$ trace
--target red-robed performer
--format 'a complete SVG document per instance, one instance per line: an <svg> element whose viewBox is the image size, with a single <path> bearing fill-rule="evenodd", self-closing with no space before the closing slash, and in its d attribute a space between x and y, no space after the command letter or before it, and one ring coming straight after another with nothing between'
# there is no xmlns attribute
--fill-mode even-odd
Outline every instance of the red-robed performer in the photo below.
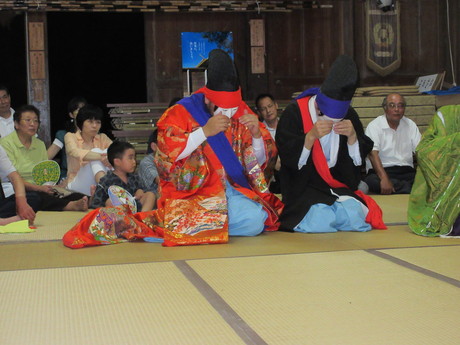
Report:
<svg viewBox="0 0 460 345"><path fill-rule="evenodd" d="M160 197L157 210L133 215L131 216L149 227L151 233L135 236L154 241L163 237L165 246L183 245L207 243L224 243L228 241L228 236L255 236L264 231L278 230L278 217L283 207L281 201L269 192L267 183L272 172L267 169L271 161L276 159L277 151L274 141L268 131L242 99L235 67L230 57L224 51L216 49L209 54L207 74L207 85L191 96L183 99L166 111L158 122L158 149L155 158L160 178Z"/></svg>

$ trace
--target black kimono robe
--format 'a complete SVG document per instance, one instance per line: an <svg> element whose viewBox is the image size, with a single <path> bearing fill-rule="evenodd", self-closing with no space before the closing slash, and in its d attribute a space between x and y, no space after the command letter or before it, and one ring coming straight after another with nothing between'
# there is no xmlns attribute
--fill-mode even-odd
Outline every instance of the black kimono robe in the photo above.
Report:
<svg viewBox="0 0 460 345"><path fill-rule="evenodd" d="M304 217L312 205L319 203L331 205L338 199L331 192L331 188L319 175L314 165L311 153L306 164L299 171L298 164L304 145L305 137L301 113L297 102L286 107L277 126L276 142L281 160L280 180L282 199L285 206L280 218L281 223L280 230L291 231ZM338 188L332 189L335 194L352 196L365 204L363 200L353 193L357 188L361 179L361 166L355 166L353 161L348 152L347 137L341 134L338 156L336 165L330 169L332 176L337 180L347 185L350 188ZM365 135L363 127L355 110L351 106L345 118L351 120L355 130L363 164L367 155L373 149L373 141Z"/></svg>

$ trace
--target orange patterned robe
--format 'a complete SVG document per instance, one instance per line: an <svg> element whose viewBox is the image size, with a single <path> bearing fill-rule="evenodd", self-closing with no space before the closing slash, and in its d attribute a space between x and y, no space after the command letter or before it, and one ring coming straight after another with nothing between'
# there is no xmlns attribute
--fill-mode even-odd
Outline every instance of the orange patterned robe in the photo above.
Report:
<svg viewBox="0 0 460 345"><path fill-rule="evenodd" d="M158 148L155 159L160 177L160 197L157 210L137 214L146 224L164 234L164 245L168 246L207 243L224 243L228 241L228 213L225 192L225 182L228 178L221 163L209 144L205 141L187 157L176 162L177 158L186 146L189 134L200 127L184 106L177 104L165 112L158 122ZM246 112L253 113L243 101L237 112L231 119L231 125L225 134L243 168L251 189L244 188L230 181L234 188L249 198L261 204L268 215L265 225L267 231L278 230L278 216L283 206L280 200L268 191L267 179L272 172L266 171L271 162L276 159L277 151L275 144L270 134L263 124L260 125L265 147L266 161L261 167L258 163L252 145L252 137L248 129L237 120Z"/></svg>

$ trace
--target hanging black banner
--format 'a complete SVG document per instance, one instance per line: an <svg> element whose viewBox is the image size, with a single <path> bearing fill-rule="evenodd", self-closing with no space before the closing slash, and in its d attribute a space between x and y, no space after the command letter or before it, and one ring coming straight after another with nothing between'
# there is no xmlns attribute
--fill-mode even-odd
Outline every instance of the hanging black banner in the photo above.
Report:
<svg viewBox="0 0 460 345"><path fill-rule="evenodd" d="M377 5L376 0L366 0L366 47L367 51L366 56L367 66L381 76L385 76L393 72L399 68L401 64L401 55L399 13L399 4L397 0L393 10L383 12Z"/></svg>

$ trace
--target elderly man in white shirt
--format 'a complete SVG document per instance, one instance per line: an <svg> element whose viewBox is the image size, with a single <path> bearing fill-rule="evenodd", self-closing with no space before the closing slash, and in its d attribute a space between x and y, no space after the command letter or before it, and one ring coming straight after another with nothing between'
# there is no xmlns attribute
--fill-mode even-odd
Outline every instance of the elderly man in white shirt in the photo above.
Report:
<svg viewBox="0 0 460 345"><path fill-rule="evenodd" d="M411 120L404 116L406 104L404 97L399 94L394 93L388 95L384 100L382 104L385 114L378 117L369 123L366 129L366 135L372 139L374 143L373 149L366 160L366 168L368 173L364 181L368 184L370 192L381 194L410 194L415 175L413 155L421 137L420 131L415 123Z"/></svg>

